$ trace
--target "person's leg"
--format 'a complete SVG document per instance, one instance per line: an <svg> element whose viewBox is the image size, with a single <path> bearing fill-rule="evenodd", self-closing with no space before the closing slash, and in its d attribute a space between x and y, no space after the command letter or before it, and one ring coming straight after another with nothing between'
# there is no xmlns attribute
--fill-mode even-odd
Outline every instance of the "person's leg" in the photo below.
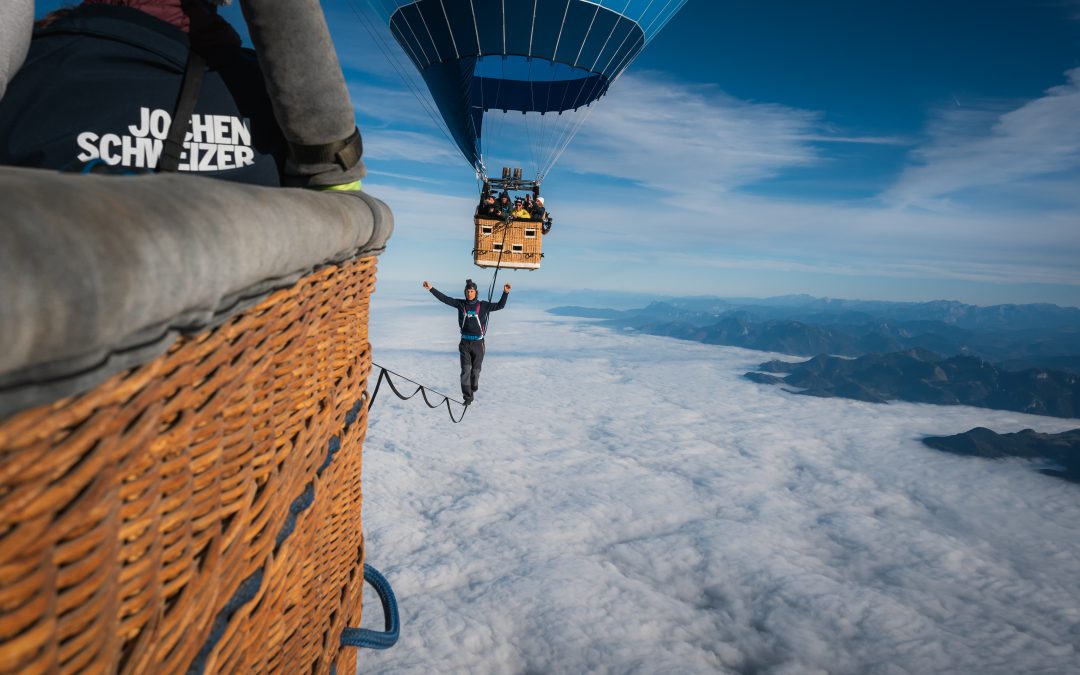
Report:
<svg viewBox="0 0 1080 675"><path fill-rule="evenodd" d="M479 340L474 343L475 346L473 352L471 379L471 389L474 393L478 388L478 384L481 368L485 353L485 340Z"/></svg>
<svg viewBox="0 0 1080 675"><path fill-rule="evenodd" d="M471 342L462 339L459 343L459 352L461 369L460 382L464 403L470 403L472 399L472 381L473 357L471 349Z"/></svg>

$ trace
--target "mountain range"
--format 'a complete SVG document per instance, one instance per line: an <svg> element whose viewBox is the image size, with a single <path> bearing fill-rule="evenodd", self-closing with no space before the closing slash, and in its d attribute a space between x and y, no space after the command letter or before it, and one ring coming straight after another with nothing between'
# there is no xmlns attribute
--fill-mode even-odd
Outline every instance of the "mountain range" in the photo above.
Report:
<svg viewBox="0 0 1080 675"><path fill-rule="evenodd" d="M803 362L769 361L744 376L753 381L768 384L784 384L800 394L827 397L840 397L880 403L896 400L944 405L965 405L1068 418L1080 416L1080 376L1073 373L1038 368L1018 371L1003 370L984 360L969 356L941 357L925 349L914 348L905 351L848 358L820 355Z"/></svg>
<svg viewBox="0 0 1080 675"><path fill-rule="evenodd" d="M992 458L1015 457L1044 462L1037 470L1044 473L1064 478L1073 482L1080 482L1080 428L1056 434L1037 433L1029 428L1016 433L998 434L988 428L978 427L960 434L942 437L924 437L923 442L930 447L955 454Z"/></svg>
<svg viewBox="0 0 1080 675"><path fill-rule="evenodd" d="M804 356L826 354L852 357L922 349L946 356L971 356L990 361L1003 370L1046 368L1080 374L1080 309L1044 304L981 307L950 301L938 301L922 303L820 299L807 296L785 296L762 300L692 298L658 301L641 308L625 310L564 306L548 310L553 314L597 319L614 327L693 341Z"/></svg>

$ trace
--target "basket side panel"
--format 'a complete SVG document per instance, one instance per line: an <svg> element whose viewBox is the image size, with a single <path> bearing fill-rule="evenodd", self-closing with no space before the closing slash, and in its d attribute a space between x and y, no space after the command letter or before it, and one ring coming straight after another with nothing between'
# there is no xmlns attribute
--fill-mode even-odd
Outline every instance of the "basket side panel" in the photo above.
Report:
<svg viewBox="0 0 1080 675"><path fill-rule="evenodd" d="M374 285L374 258L323 268L210 331L179 340L166 355L114 377L89 393L23 412L0 423L0 672L186 672L194 665L216 671L324 672L340 657L336 639L343 625L358 625L362 572L360 465L370 353L367 337L368 304Z"/></svg>

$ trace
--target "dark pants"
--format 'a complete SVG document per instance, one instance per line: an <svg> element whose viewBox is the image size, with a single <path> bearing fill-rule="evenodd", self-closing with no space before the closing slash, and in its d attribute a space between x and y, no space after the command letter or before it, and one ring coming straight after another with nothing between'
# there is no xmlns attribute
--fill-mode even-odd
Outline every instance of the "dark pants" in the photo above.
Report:
<svg viewBox="0 0 1080 675"><path fill-rule="evenodd" d="M459 351L461 367L461 388L463 396L466 401L471 401L474 392L478 387L478 382L485 351L484 340L461 340L459 344Z"/></svg>

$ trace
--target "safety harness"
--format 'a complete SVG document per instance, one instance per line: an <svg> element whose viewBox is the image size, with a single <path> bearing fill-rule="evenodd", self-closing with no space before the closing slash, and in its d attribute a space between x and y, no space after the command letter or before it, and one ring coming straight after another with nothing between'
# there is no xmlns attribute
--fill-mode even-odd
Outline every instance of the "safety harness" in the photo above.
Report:
<svg viewBox="0 0 1080 675"><path fill-rule="evenodd" d="M480 335L478 336L462 333L460 337L464 340L471 341L483 340L485 336L485 330L482 322L479 316L479 312L481 305L481 300L475 300L474 309L470 310L467 303L464 309L464 318L463 325L470 317L476 320L480 329Z"/></svg>

